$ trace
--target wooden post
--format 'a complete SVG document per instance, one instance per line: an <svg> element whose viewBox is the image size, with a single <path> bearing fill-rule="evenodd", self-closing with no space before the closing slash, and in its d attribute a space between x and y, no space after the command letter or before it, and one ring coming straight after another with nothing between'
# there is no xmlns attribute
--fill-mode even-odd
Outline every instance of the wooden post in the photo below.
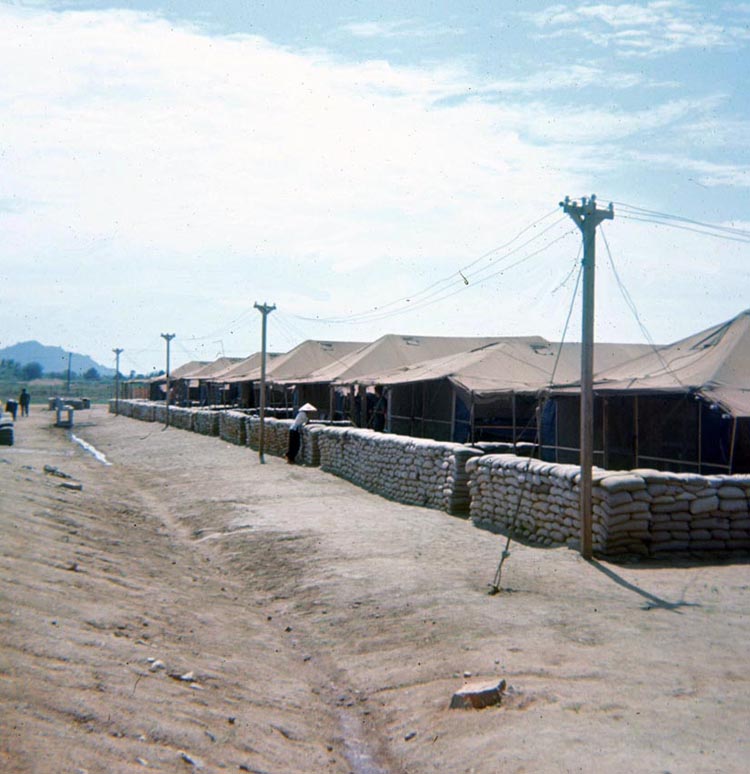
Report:
<svg viewBox="0 0 750 774"><path fill-rule="evenodd" d="M255 303L254 307L260 311L262 315L262 333L261 366L260 401L259 416L260 421L259 428L259 462L264 465L264 425L266 401L266 350L267 328L267 317L272 311L276 309L275 305L269 306L264 302L263 306Z"/></svg>
<svg viewBox="0 0 750 774"><path fill-rule="evenodd" d="M565 213L570 216L582 232L583 242L583 300L581 370L580 465L581 469L580 492L581 555L587 560L593 556L592 503L594 419L593 376L595 271L595 238L597 225L604 219L612 219L614 215L612 203L607 210L598 210L594 194L589 199L583 198L580 205L570 201L568 197L561 204Z"/></svg>
<svg viewBox="0 0 750 774"><path fill-rule="evenodd" d="M165 428L169 426L170 387L170 343L173 338L175 338L175 334L160 334L162 338L164 338L166 342L166 372L165 376L166 380L165 389L166 387L165 402L166 413Z"/></svg>
<svg viewBox="0 0 750 774"><path fill-rule="evenodd" d="M115 392L115 415L119 415L120 380L120 369L119 365L120 359L120 355L124 350L121 348L112 349L116 356Z"/></svg>

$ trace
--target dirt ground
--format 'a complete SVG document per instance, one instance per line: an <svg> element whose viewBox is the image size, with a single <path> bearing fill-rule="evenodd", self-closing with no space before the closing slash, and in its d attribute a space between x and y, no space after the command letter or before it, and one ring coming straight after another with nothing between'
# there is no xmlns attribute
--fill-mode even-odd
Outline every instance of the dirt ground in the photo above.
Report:
<svg viewBox="0 0 750 774"><path fill-rule="evenodd" d="M0 447L0 770L4 772L249 772L264 773L577 772L746 773L750 756L750 577L747 560L721 564L617 564L583 561L574 551L512 545L498 595L487 594L505 540L446 513L392 503L318 470L292 466L212 438L107 414L103 407L77 413L74 433L107 456L107 467L53 424L52 414L32 406L32 417L17 422L15 447ZM507 680L503 704L482 710L450 710L450 697L468 679ZM50 465L71 478L44 471Z"/></svg>

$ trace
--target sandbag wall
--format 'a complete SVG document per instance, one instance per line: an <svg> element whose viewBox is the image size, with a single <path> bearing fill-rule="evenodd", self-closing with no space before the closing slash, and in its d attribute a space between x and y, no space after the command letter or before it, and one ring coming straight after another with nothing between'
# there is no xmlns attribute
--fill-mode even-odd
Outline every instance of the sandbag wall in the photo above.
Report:
<svg viewBox="0 0 750 774"><path fill-rule="evenodd" d="M155 421L157 409L156 404L144 401L139 401L134 403L132 417L142 421ZM161 420L163 422L163 416Z"/></svg>
<svg viewBox="0 0 750 774"><path fill-rule="evenodd" d="M109 413L122 415L128 417L133 417L134 408L136 403L140 401L130 400L125 400L121 399L117 402L112 398L109 402Z"/></svg>
<svg viewBox="0 0 750 774"><path fill-rule="evenodd" d="M204 409L194 410L193 430L200 434L211 436L218 436L220 429L220 412Z"/></svg>
<svg viewBox="0 0 750 774"><path fill-rule="evenodd" d="M193 423L194 423L195 412L191 409L178 407L170 407L169 412L169 422L171 426L179 429L190 430L194 429Z"/></svg>
<svg viewBox="0 0 750 774"><path fill-rule="evenodd" d="M441 509L453 513L466 511L469 503L468 478L465 468L466 461L481 452L461 445L380 433L369 430L349 428L323 427L315 435L319 451L321 468L371 491L402 503Z"/></svg>
<svg viewBox="0 0 750 774"><path fill-rule="evenodd" d="M238 411L229 410L220 412L219 421L219 437L226 441L239 445L246 445L247 437L247 415Z"/></svg>
<svg viewBox="0 0 750 774"><path fill-rule="evenodd" d="M275 456L285 456L288 447L289 430L293 420L272 418L266 417L264 421L264 453ZM248 446L256 451L260 449L260 418L255 415L247 417L248 441ZM298 460L307 465L313 464L306 457L305 453L306 447L310 445L306 440L307 434L303 428L303 440Z"/></svg>
<svg viewBox="0 0 750 774"><path fill-rule="evenodd" d="M745 552L750 548L750 476L699 476L694 474L641 470L625 472L595 469L592 493L593 511L593 547L596 552L609 555L632 554L655 556L668 552L702 553L707 551L722 553ZM467 462L471 499L470 515L477 525L512 530L526 539L546 545L578 542L580 536L579 517L579 466L562 465L508 455L487 455Z"/></svg>

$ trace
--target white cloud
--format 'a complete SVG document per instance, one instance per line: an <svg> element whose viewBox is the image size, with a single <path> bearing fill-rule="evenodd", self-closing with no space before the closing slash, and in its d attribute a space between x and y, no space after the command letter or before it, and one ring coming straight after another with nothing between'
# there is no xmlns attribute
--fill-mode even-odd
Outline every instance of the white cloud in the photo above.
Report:
<svg viewBox="0 0 750 774"><path fill-rule="evenodd" d="M750 39L750 30L746 24L726 20L742 13L742 4L731 11L724 9L718 14L707 9L704 4L699 5L681 0L660 0L642 4L618 3L579 4L575 6L554 5L543 11L523 14L540 28L554 30L551 34L558 37L564 34L579 36L598 46L611 49L625 56L653 56L682 50L738 47Z"/></svg>
<svg viewBox="0 0 750 774"><path fill-rule="evenodd" d="M750 188L750 169L747 165L710 162L696 159L681 155L662 153L641 153L632 153L633 158L653 166L656 165L682 172L689 181L710 188L720 186L738 188Z"/></svg>
<svg viewBox="0 0 750 774"><path fill-rule="evenodd" d="M296 51L255 36L218 36L150 14L125 11L55 13L0 5L0 127L0 217L6 262L0 276L4 291L0 322L4 337L43 338L55 330L85 341L77 348L107 356L113 345L140 351L149 335L160 353L159 330L175 329L183 345L237 316L255 301L276 302L281 310L327 317L378 305L450 274L554 206L563 195L587 193L598 173L633 161L616 144L661 129L676 131L702 113L711 100L672 100L632 114L608 106L558 105L523 99L529 93L544 93L546 84L592 83L598 75L594 66L575 66L562 73L501 81L473 76L465 67L449 63L399 68L385 61L345 62L319 51ZM556 307L532 318L528 306L542 287L552 290L567 272L577 246L569 239L540 260L477 289L474 284L448 304L360 329L305 328L305 335L370 340L393 329L432 333L541 332L555 338L566 309ZM254 315L224 341L228 354L248 354L258 348ZM481 99L448 101L471 93ZM286 338L269 346L289 348ZM702 171L718 177L725 168ZM24 265L23 281L14 271Z"/></svg>
<svg viewBox="0 0 750 774"><path fill-rule="evenodd" d="M455 36L464 34L460 27L449 26L444 24L428 23L423 23L415 19L397 19L399 20L352 22L342 25L341 29L355 37L366 38L432 38L444 36Z"/></svg>

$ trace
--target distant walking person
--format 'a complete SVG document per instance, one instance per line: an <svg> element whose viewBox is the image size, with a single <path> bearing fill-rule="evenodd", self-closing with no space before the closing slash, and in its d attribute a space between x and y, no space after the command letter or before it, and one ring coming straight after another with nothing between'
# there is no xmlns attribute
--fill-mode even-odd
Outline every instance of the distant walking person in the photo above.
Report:
<svg viewBox="0 0 750 774"><path fill-rule="evenodd" d="M20 394L18 403L19 402L21 409L21 416L29 416L30 395L24 387Z"/></svg>
<svg viewBox="0 0 750 774"><path fill-rule="evenodd" d="M301 445L301 428L310 421L308 414L317 410L312 404L306 402L299 410L290 428L289 435L288 452L287 450L286 459L288 464L294 464Z"/></svg>

